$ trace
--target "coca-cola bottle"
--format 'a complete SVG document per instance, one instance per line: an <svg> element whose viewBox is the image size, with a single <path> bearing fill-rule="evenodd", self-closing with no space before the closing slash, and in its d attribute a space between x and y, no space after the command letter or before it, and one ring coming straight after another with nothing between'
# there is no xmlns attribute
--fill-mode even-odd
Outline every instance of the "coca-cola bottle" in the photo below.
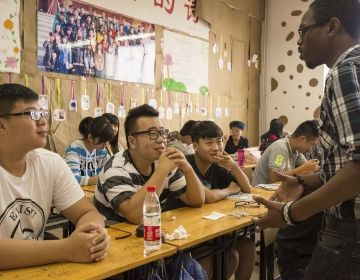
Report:
<svg viewBox="0 0 360 280"><path fill-rule="evenodd" d="M147 194L144 201L143 208L143 213L144 235L144 256L148 255L152 251L159 250L161 246L161 210L160 203L158 197L156 193L156 186L147 186Z"/></svg>

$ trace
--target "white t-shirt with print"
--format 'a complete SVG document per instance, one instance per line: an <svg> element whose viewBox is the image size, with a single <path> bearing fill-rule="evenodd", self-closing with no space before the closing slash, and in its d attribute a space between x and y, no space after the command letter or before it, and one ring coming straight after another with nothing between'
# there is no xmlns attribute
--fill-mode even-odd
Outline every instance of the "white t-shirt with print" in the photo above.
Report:
<svg viewBox="0 0 360 280"><path fill-rule="evenodd" d="M22 177L16 177L8 173L5 169L0 166L0 238L29 239L43 239L45 225L49 215L51 206L55 206L59 211L66 209L84 197L84 193L68 167L64 161L59 155L44 149L37 149L28 153L26 159L26 170Z"/></svg>

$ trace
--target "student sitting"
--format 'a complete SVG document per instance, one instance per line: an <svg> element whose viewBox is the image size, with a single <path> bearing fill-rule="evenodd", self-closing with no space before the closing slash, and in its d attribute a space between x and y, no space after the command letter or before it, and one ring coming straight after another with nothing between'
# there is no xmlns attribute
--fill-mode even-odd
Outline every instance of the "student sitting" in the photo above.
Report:
<svg viewBox="0 0 360 280"><path fill-rule="evenodd" d="M278 119L272 119L270 123L270 127L269 131L268 131L260 137L260 144L259 149L261 153L265 153L264 152L270 145L284 136L284 130L283 132L284 124Z"/></svg>
<svg viewBox="0 0 360 280"><path fill-rule="evenodd" d="M192 154L194 154L190 132L195 123L196 125L196 121L192 120L188 120L183 126L179 133L174 138L170 139L167 143L167 147L174 147L180 151L185 155Z"/></svg>
<svg viewBox="0 0 360 280"><path fill-rule="evenodd" d="M229 125L231 133L231 134L226 143L225 148L225 152L229 154L233 154L237 152L238 149L241 149L248 148L248 139L245 137L241 136L243 131L245 127L245 123L244 123L240 121L231 121Z"/></svg>
<svg viewBox="0 0 360 280"><path fill-rule="evenodd" d="M94 118L90 117L86 117L79 123L79 131L83 138L75 141L65 149L65 162L68 164L80 185L92 185L97 184L98 175L105 163L110 157L106 148L107 142L112 140L114 137L114 131L110 122L104 117L98 117Z"/></svg>
<svg viewBox="0 0 360 280"><path fill-rule="evenodd" d="M123 146L122 148L120 144L119 146L119 120L117 116L113 114L109 113L105 113L101 116L103 116L109 120L110 124L111 124L115 135L112 140L108 142L106 148L110 156L112 156L121 150L122 152L123 150Z"/></svg>
<svg viewBox="0 0 360 280"><path fill-rule="evenodd" d="M83 192L76 181L70 170L61 157L54 153L40 148L45 146L47 139L47 122L48 112L42 111L38 103L38 95L30 89L18 84L1 84L0 89L0 185L1 189L0 202L0 269L10 269L65 261L82 262L100 261L107 255L109 238L104 227L103 218L85 197ZM52 204L77 227L70 237L60 240L43 241L45 224L49 216Z"/></svg>
<svg viewBox="0 0 360 280"><path fill-rule="evenodd" d="M256 165L253 185L264 183L269 183L279 181L277 171L285 175L299 175L303 173L316 171L318 167L318 160L306 160L302 153L309 151L318 141L318 130L316 121L305 121L299 125L291 136L280 139L267 148ZM279 269L283 280L298 279L303 279L306 267L309 262L317 240L318 231L320 231L323 213L319 213L296 225L280 229L277 238L278 248L277 252Z"/></svg>
<svg viewBox="0 0 360 280"><path fill-rule="evenodd" d="M142 206L147 193L146 186L151 185L156 186L161 205L163 211L175 208L178 201L194 207L201 207L204 202L204 190L199 180L190 165L186 160L183 154L174 148L166 148L166 139L169 130L164 129L159 120L159 113L149 105L145 104L129 111L124 123L128 149L122 153L118 153L111 158L100 173L98 186L95 192L95 205L102 214L108 219L120 221L126 220L135 224L141 223L143 215Z"/></svg>
<svg viewBox="0 0 360 280"><path fill-rule="evenodd" d="M230 195L235 194L241 191L247 193L251 193L251 187L248 179L239 167L237 163L229 156L223 154L223 132L213 121L201 121L194 125L191 131L191 135L194 147L195 154L186 156L187 160L191 165L204 187L205 193L205 203L213 203L223 199ZM230 249L229 256L229 265L228 269L229 273L228 277L235 273L235 279L250 279L253 269L255 258L255 247L254 242L247 238L242 238ZM211 279L212 273L212 258L206 258L199 261L206 269Z"/></svg>

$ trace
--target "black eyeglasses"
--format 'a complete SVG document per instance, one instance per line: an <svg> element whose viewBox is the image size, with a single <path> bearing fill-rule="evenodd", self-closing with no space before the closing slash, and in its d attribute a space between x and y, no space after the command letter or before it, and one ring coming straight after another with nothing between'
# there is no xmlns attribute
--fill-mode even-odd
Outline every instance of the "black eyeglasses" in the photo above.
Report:
<svg viewBox="0 0 360 280"><path fill-rule="evenodd" d="M298 33L301 40L303 40L304 37L306 32L311 28L318 26L324 25L327 21L322 23L317 23L307 26L299 28L298 29Z"/></svg>
<svg viewBox="0 0 360 280"><path fill-rule="evenodd" d="M151 141L152 140L157 140L160 135L163 138L167 138L169 134L169 130L167 129L162 129L158 130L154 129L150 129L150 130L135 132L130 135L134 136L144 134L148 134Z"/></svg>
<svg viewBox="0 0 360 280"><path fill-rule="evenodd" d="M34 111L29 111L16 113L12 113L8 114L0 115L0 117L17 116L26 115L30 115L31 119L37 121L43 118L47 119L49 117L49 113L47 111L39 110L32 110Z"/></svg>
<svg viewBox="0 0 360 280"><path fill-rule="evenodd" d="M236 201L235 204L235 208L242 207L253 207L257 208L261 206L260 205L258 202L254 201Z"/></svg>

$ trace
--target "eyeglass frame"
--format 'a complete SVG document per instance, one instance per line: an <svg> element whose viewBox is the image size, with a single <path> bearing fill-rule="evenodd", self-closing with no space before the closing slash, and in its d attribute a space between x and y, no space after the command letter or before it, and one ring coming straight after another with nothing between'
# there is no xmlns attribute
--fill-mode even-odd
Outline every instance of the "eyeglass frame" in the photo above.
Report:
<svg viewBox="0 0 360 280"><path fill-rule="evenodd" d="M234 206L235 208L244 207L250 207L259 208L260 206L261 205L257 202L255 201L235 201Z"/></svg>
<svg viewBox="0 0 360 280"><path fill-rule="evenodd" d="M160 130L154 129L148 129L150 130L134 132L130 135L133 136L145 134L148 134L151 141L152 140L157 140L159 137L160 136L163 138L167 138L169 134L169 130L167 129L158 129ZM155 132L156 132L156 136L155 138L151 136L151 132L152 133Z"/></svg>
<svg viewBox="0 0 360 280"><path fill-rule="evenodd" d="M30 111L20 112L16 113L12 113L1 115L0 116L1 117L18 116L26 115L30 115L31 119L35 121L37 121L41 119L42 118L47 119L49 116L49 112L44 110L32 110ZM36 116L35 113L40 113L38 118L34 117Z"/></svg>
<svg viewBox="0 0 360 280"><path fill-rule="evenodd" d="M327 23L329 20L326 21L321 23L315 23L307 26L301 27L298 28L298 34L300 39L303 40L305 35L308 30L312 28L317 26L321 26Z"/></svg>

